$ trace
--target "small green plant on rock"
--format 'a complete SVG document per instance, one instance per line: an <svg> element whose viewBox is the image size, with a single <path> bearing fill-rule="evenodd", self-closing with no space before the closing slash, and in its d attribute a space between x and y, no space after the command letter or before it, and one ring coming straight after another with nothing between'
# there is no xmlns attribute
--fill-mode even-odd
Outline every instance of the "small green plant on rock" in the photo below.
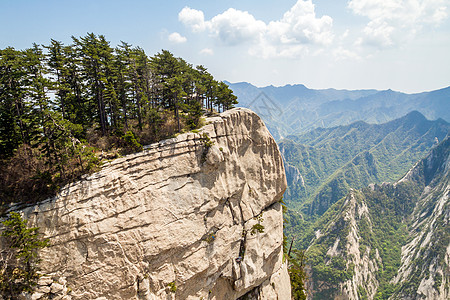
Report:
<svg viewBox="0 0 450 300"><path fill-rule="evenodd" d="M214 145L214 141L211 140L211 139L206 132L203 132L201 138L201 139L203 142L204 147L208 149L212 146Z"/></svg>
<svg viewBox="0 0 450 300"><path fill-rule="evenodd" d="M176 293L177 289L177 287L175 281L171 282L168 284L168 285L170 292L175 293Z"/></svg>
<svg viewBox="0 0 450 300"><path fill-rule="evenodd" d="M263 217L263 213L261 212L260 216L254 217L258 222L252 226L251 233L251 235L253 235L257 233L255 232L264 233L264 229L265 227L261 224L264 220Z"/></svg>
<svg viewBox="0 0 450 300"><path fill-rule="evenodd" d="M208 243L210 244L210 243L214 242L215 238L215 234L213 233L209 233L211 234L207 234L203 239L204 240Z"/></svg>
<svg viewBox="0 0 450 300"><path fill-rule="evenodd" d="M202 154L201 161L203 164L206 160L206 156L210 148L214 145L214 141L212 141L206 132L203 132L202 136L201 134L201 139L203 143L204 148Z"/></svg>

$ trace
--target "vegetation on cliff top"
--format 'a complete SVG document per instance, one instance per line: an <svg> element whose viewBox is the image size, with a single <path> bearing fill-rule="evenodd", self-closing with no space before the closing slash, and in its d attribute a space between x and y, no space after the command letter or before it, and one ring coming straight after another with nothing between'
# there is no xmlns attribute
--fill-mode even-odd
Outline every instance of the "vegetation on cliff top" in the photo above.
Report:
<svg viewBox="0 0 450 300"><path fill-rule="evenodd" d="M170 136L175 133L200 127L202 113L229 109L237 103L236 98L225 83L216 81L204 66L194 66L164 50L151 57L147 56L142 48L132 46L124 42L113 49L104 36L91 33L83 37L72 37L72 44L66 45L54 40L48 45L42 47L35 44L29 49L19 50L10 47L0 50L0 199L2 206L11 202L31 202L49 197L63 185L99 167L102 158L110 158L142 149L142 144L148 144Z"/></svg>

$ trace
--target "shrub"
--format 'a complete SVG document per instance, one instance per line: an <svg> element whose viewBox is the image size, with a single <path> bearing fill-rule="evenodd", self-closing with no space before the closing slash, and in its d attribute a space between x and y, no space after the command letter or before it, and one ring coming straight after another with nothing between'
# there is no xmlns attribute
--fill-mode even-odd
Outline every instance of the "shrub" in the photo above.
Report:
<svg viewBox="0 0 450 300"><path fill-rule="evenodd" d="M30 292L37 283L39 276L37 272L39 263L38 254L38 250L49 245L48 239L41 239L38 235L38 227L27 228L27 220L23 219L19 213L11 212L6 220L2 222L4 228L1 234L8 249L2 253L0 264L0 292L4 297L14 299L23 292Z"/></svg>
<svg viewBox="0 0 450 300"><path fill-rule="evenodd" d="M143 146L139 143L132 131L127 131L121 138L122 150L122 154L127 154L141 151L143 150Z"/></svg>
<svg viewBox="0 0 450 300"><path fill-rule="evenodd" d="M170 292L175 293L177 289L177 287L175 281L171 282L168 284L168 285Z"/></svg>
<svg viewBox="0 0 450 300"><path fill-rule="evenodd" d="M259 222L255 224L252 227L251 231L251 235L257 234L256 233L256 232L260 233L264 233L264 228L265 228L261 223L264 221L263 217L263 213L261 212L262 213L258 216L253 219L255 219Z"/></svg>

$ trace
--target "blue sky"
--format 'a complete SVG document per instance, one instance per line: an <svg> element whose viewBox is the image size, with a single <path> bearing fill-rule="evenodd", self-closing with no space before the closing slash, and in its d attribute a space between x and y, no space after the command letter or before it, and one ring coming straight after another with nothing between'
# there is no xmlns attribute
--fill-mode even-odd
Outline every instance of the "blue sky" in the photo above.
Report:
<svg viewBox="0 0 450 300"><path fill-rule="evenodd" d="M258 86L302 83L311 88L332 88L360 89L364 88L391 89L412 93L442 88L450 85L450 0L444 0L288 0L194 1L94 0L87 1L45 0L0 0L0 48L11 46L20 49L31 47L32 43L48 44L51 38L67 43L71 43L71 36L82 36L89 32L105 35L114 47L122 40L145 49L148 55L152 55L164 48L194 64L204 64L217 79L233 82L246 81Z"/></svg>

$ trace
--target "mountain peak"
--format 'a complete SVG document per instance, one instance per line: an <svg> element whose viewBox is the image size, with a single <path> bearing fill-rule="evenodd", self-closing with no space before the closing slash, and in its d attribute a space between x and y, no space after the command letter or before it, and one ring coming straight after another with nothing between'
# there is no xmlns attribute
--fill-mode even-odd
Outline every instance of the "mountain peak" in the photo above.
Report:
<svg viewBox="0 0 450 300"><path fill-rule="evenodd" d="M427 120L425 116L423 114L416 110L414 110L405 115L405 118L409 120L416 121L422 121Z"/></svg>

